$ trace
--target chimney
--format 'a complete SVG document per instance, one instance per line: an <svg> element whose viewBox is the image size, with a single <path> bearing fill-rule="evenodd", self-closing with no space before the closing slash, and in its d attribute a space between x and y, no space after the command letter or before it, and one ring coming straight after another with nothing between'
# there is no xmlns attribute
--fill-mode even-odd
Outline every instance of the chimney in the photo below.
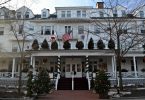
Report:
<svg viewBox="0 0 145 100"><path fill-rule="evenodd" d="M100 9L104 9L104 2L97 2L96 4L96 8Z"/></svg>

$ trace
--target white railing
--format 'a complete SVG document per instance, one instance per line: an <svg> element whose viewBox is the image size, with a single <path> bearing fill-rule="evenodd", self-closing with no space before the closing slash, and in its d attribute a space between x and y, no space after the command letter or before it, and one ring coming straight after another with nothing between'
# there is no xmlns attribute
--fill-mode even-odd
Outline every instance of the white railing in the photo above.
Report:
<svg viewBox="0 0 145 100"><path fill-rule="evenodd" d="M55 90L57 90L58 82L60 78L60 73L57 73L57 75L55 83Z"/></svg>
<svg viewBox="0 0 145 100"><path fill-rule="evenodd" d="M19 72L15 72L14 75L12 75L12 72L0 72L0 78L18 78L19 77ZM27 73L22 73L22 78L26 78L27 77ZM13 77L14 76L14 77Z"/></svg>
<svg viewBox="0 0 145 100"><path fill-rule="evenodd" d="M74 90L74 72L72 75L72 90Z"/></svg>
<svg viewBox="0 0 145 100"><path fill-rule="evenodd" d="M86 77L88 81L88 87L89 91L91 86L90 85L90 79L89 72L86 72Z"/></svg>

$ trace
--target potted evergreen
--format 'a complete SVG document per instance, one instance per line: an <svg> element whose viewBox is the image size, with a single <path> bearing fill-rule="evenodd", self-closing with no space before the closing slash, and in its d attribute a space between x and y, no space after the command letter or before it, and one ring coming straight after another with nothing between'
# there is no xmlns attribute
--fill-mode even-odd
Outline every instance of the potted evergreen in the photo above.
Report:
<svg viewBox="0 0 145 100"><path fill-rule="evenodd" d="M82 50L84 47L84 43L81 41L77 41L76 46L77 49L78 47L78 50Z"/></svg>
<svg viewBox="0 0 145 100"><path fill-rule="evenodd" d="M42 44L41 43L41 48L44 49L49 49L49 47L48 43L46 39L45 38Z"/></svg>
<svg viewBox="0 0 145 100"><path fill-rule="evenodd" d="M100 70L96 73L95 83L94 81L94 84L96 93L100 94L99 95L100 100L101 99L105 99L109 98L108 94L110 87L110 82L108 78L109 78L105 72L106 71Z"/></svg>
<svg viewBox="0 0 145 100"><path fill-rule="evenodd" d="M100 39L97 43L97 48L100 49L104 49L105 47L105 46L104 42Z"/></svg>
<svg viewBox="0 0 145 100"><path fill-rule="evenodd" d="M115 43L111 37L110 40L108 42L108 48L111 49L115 49Z"/></svg>
<svg viewBox="0 0 145 100"><path fill-rule="evenodd" d="M51 43L51 49L54 50L58 50L58 43L55 41Z"/></svg>
<svg viewBox="0 0 145 100"><path fill-rule="evenodd" d="M68 40L64 42L63 47L65 50L69 50L71 47L71 45Z"/></svg>
<svg viewBox="0 0 145 100"><path fill-rule="evenodd" d="M91 37L88 43L88 49L93 50L94 48L94 42L92 38Z"/></svg>
<svg viewBox="0 0 145 100"><path fill-rule="evenodd" d="M38 40L36 39L35 39L32 44L32 49L34 50L38 50L39 48Z"/></svg>

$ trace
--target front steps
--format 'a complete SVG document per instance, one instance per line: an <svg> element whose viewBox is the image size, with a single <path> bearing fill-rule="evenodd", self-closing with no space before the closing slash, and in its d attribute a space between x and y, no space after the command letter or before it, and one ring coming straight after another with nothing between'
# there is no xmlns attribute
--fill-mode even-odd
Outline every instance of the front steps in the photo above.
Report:
<svg viewBox="0 0 145 100"><path fill-rule="evenodd" d="M60 78L58 82L58 90L72 90L72 78Z"/></svg>
<svg viewBox="0 0 145 100"><path fill-rule="evenodd" d="M74 78L74 90L88 90L88 80L85 78Z"/></svg>
<svg viewBox="0 0 145 100"><path fill-rule="evenodd" d="M72 78L60 78L58 82L58 90L72 90ZM88 90L88 82L86 78L74 78L74 90Z"/></svg>

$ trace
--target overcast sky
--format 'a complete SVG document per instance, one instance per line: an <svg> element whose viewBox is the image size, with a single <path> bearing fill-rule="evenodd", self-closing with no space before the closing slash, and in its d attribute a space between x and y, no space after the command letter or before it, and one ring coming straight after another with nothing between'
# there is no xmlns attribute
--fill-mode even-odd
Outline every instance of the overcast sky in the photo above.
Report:
<svg viewBox="0 0 145 100"><path fill-rule="evenodd" d="M107 5L107 1L110 1L108 0L11 0L11 1L5 4L6 5L0 5L2 6L0 7L5 6L8 8L15 10L25 5L26 6L32 10L34 14L40 14L42 9L44 8L49 9L50 9L50 13L54 13L55 11L55 7L59 7L72 6L91 6L95 7L96 3L96 2L100 2L102 1L106 2ZM145 2L145 0L111 0L111 3L113 3L113 1L118 1L122 4L121 5L125 3L125 7L126 6L128 5L127 9L128 8L134 7L139 5L136 4L140 4L138 3L139 1L141 5L142 4L145 4L145 3L142 2ZM0 0L0 4L6 1L9 1L7 0Z"/></svg>
<svg viewBox="0 0 145 100"><path fill-rule="evenodd" d="M5 6L12 9L17 9L24 5L30 8L31 10L32 8L33 13L36 14L40 14L42 9L45 8L50 9L50 13L56 12L55 11L55 7L70 6L95 6L95 2L98 1L102 1L100 0L10 0L12 1L6 4L7 5L3 5L1 6ZM1 0L0 2L6 1L8 0Z"/></svg>

